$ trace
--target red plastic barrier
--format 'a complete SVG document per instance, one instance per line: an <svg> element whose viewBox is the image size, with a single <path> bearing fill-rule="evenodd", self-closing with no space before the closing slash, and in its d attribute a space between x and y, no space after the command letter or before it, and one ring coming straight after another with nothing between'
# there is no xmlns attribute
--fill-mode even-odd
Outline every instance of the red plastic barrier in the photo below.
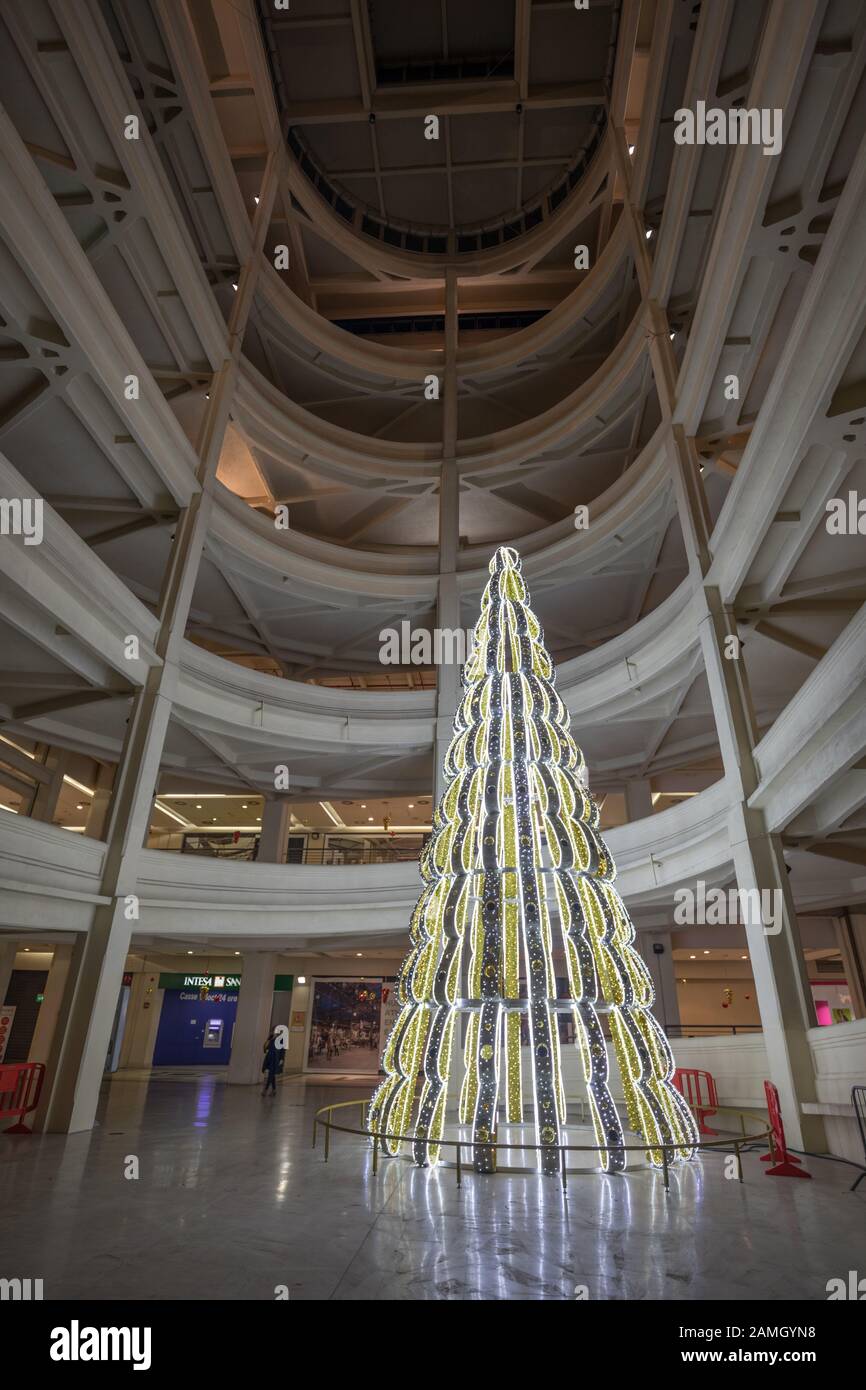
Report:
<svg viewBox="0 0 866 1390"><path fill-rule="evenodd" d="M31 1133L32 1129L23 1123L22 1117L36 1109L44 1082L45 1064L33 1063L0 1064L0 1121L18 1116L18 1123L9 1127L5 1133Z"/></svg>
<svg viewBox="0 0 866 1390"><path fill-rule="evenodd" d="M717 1113L718 1099L714 1078L709 1072L691 1068L676 1068L673 1077L673 1082L697 1117L700 1134L716 1137L718 1133L705 1125L704 1119Z"/></svg>
<svg viewBox="0 0 866 1390"><path fill-rule="evenodd" d="M767 1176L789 1176L810 1179L811 1175L798 1165L802 1161L787 1152L784 1128L779 1105L779 1097L777 1088L771 1081L764 1081L764 1087L771 1127L771 1154L761 1161L774 1161L774 1166L765 1170Z"/></svg>

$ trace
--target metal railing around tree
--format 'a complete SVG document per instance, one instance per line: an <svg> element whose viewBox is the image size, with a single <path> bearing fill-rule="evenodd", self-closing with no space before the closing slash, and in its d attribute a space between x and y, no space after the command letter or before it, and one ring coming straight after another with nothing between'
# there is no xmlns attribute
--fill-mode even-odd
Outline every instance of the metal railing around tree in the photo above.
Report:
<svg viewBox="0 0 866 1390"><path fill-rule="evenodd" d="M372 1141L372 1175L377 1176L381 1146L388 1140L402 1144L421 1143L426 1151L430 1147L453 1154L453 1159L445 1160L446 1166L454 1166L457 1188L461 1187L463 1173L467 1170L466 1157L471 1161L476 1150L491 1152L494 1172L499 1151L519 1151L535 1155L544 1150L558 1152L559 1177L564 1194L567 1190L568 1155L574 1153L640 1153L647 1157L650 1152L660 1152L664 1188L670 1187L669 1171L679 1144L641 1141L636 1143L614 1145L580 1144L541 1145L530 1142L499 1142L496 1138L483 1142L466 1137L455 1139L443 1137L435 1140L418 1136L412 1137L369 1128L364 1121L364 1111L370 1104L369 1097L322 1106L314 1115L312 1147L316 1149L319 1127L324 1131L324 1162L329 1162L332 1131L363 1137ZM771 1130L765 1119L754 1112L721 1105L717 1111L736 1117L740 1133L732 1132L709 1142L703 1140L687 1146L696 1152L715 1151L735 1154L738 1182L743 1183L742 1151L765 1139L771 1142ZM359 1125L341 1124L332 1118L335 1112L360 1107L362 1116ZM507 1174L509 1168L499 1168L500 1173ZM527 1170L511 1169L517 1173Z"/></svg>

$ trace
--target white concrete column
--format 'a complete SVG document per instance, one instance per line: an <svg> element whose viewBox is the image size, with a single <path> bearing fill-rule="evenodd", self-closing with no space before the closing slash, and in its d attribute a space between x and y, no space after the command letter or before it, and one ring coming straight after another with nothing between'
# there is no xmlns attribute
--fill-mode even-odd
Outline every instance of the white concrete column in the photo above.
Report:
<svg viewBox="0 0 866 1390"><path fill-rule="evenodd" d="M729 812L730 838L738 887L770 903L775 920L744 923L767 1054L770 1080L777 1086L787 1137L793 1147L821 1151L827 1146L821 1117L801 1114L801 1102L817 1100L814 1062L806 1034L816 1023L798 924L779 837L768 833L762 812L750 810L747 803L759 780L752 752L758 737L744 657L725 657L729 638L736 635L736 621L714 587L700 586L707 612L699 625L703 657L731 801Z"/></svg>
<svg viewBox="0 0 866 1390"><path fill-rule="evenodd" d="M3 938L0 942L0 1007L4 1003L19 946L18 940Z"/></svg>
<svg viewBox="0 0 866 1390"><path fill-rule="evenodd" d="M198 460L195 491L177 521L160 598L158 631L154 647L160 663L151 668L144 686L134 697L112 800L100 894L111 903L97 908L83 948L58 1063L47 1083L51 1091L45 1103L44 1128L56 1132L75 1132L93 1125L117 1001L134 923L141 919L136 891L140 853L147 833L165 739L178 680L183 640L212 510L214 482L235 389L241 348L276 192L279 156L275 149L269 154L253 223L251 252L240 274L227 328L224 358L215 373L200 426L196 449Z"/></svg>
<svg viewBox="0 0 866 1390"><path fill-rule="evenodd" d="M625 799L627 819L629 823L648 817L653 813L651 783L649 779L635 779L625 783Z"/></svg>
<svg viewBox="0 0 866 1390"><path fill-rule="evenodd" d="M306 1064L305 1046L307 1033L306 1025L312 1002L310 976L305 969L301 969L295 975L291 1002L289 1044L285 1064L285 1071L296 1073L304 1071ZM291 1028L291 1020L295 1014L304 1014L304 1024L296 1031ZM304 976L305 983L299 984L299 976Z"/></svg>
<svg viewBox="0 0 866 1390"><path fill-rule="evenodd" d="M291 817L291 804L288 799L280 797L264 802L257 861L271 863L286 863L287 846Z"/></svg>
<svg viewBox="0 0 866 1390"><path fill-rule="evenodd" d="M273 952L244 952L241 986L238 992L238 1003L227 1079L230 1084L262 1084L263 1045L269 1033L273 999L274 979L277 972L277 954Z"/></svg>
<svg viewBox="0 0 866 1390"><path fill-rule="evenodd" d="M815 1021L806 979L801 945L780 842L768 834L762 815L749 810L747 803L758 782L753 752L758 736L743 659L726 656L726 639L738 636L733 613L723 605L719 591L706 582L712 560L710 549L711 522L694 440L688 437L677 415L678 366L670 339L670 327L664 307L653 298L652 270L637 208L632 207L629 188L630 173L621 130L615 132L615 154L626 191L625 208L649 333L649 349L663 420L667 427L667 449L691 580L703 603L704 615L699 625L702 651L729 796L731 839L738 884L741 889L770 891L783 906L782 932L771 937L760 922L746 928L771 1078L778 1088L787 1135L793 1147L826 1148L821 1119L800 1115L800 1103L816 1099L814 1066L806 1031ZM769 71L781 81L787 66L781 62Z"/></svg>
<svg viewBox="0 0 866 1390"><path fill-rule="evenodd" d="M447 789L443 768L444 759L453 733L453 720L460 694L460 668L455 664L440 664L437 673L436 725L434 753L434 806ZM461 617L456 574L441 574L439 581L436 623L441 628L459 629Z"/></svg>
<svg viewBox="0 0 866 1390"><path fill-rule="evenodd" d="M112 765L100 764L98 769L94 793L86 818L84 833L86 837L101 840L106 834L116 770Z"/></svg>
<svg viewBox="0 0 866 1390"><path fill-rule="evenodd" d="M667 449L691 580L703 604L704 615L699 624L701 646L729 795L731 840L738 885L743 890L769 891L784 908L780 935L768 935L760 922L746 928L771 1079L778 1088L786 1132L793 1147L826 1148L822 1120L800 1114L800 1103L817 1099L814 1066L806 1031L815 1021L806 979L801 945L780 842L768 834L762 815L747 808L758 781L753 752L758 735L742 653L737 658L726 656L727 639L738 637L736 622L717 589L706 582L711 563L710 542L711 523L694 441L676 418L678 373L666 310L652 296L652 270L637 208L632 207L629 189L630 173L621 130L615 132L615 154L626 191L625 208L650 337L649 349L663 420L667 427Z"/></svg>
<svg viewBox="0 0 866 1390"><path fill-rule="evenodd" d="M41 765L42 769L49 774L46 780L41 780L37 786L29 814L32 819L52 823L63 786L63 779L68 763L68 754L66 750L50 747L46 751L44 759Z"/></svg>
<svg viewBox="0 0 866 1390"><path fill-rule="evenodd" d="M845 909L835 923L836 937L842 957L845 974L851 996L854 1018L866 1018L866 915L847 912Z"/></svg>
<svg viewBox="0 0 866 1390"><path fill-rule="evenodd" d="M130 1068L147 1068L152 1065L154 1049L160 1021L164 992L159 986L159 970L146 970L134 974L127 1011L126 1023L120 1052L119 1069Z"/></svg>
<svg viewBox="0 0 866 1390"><path fill-rule="evenodd" d="M446 273L445 338L445 363L443 397L443 446L439 498L439 575L436 623L439 628L458 629L461 625L460 597L457 582L457 558L459 547L459 489L457 465L457 385L458 299L456 271L450 270ZM446 788L442 765L451 738L453 720L460 694L460 668L455 664L440 664L437 673L436 725L434 751L434 804L438 802Z"/></svg>
<svg viewBox="0 0 866 1390"><path fill-rule="evenodd" d="M75 1132L92 1128L94 1120L121 980L130 943L132 923L124 917L123 902L121 898L113 909L97 912L93 925L85 937L77 971L69 970L72 996L57 1065L46 1078L46 1087L50 1092L46 1107L44 1129L53 1132Z"/></svg>
<svg viewBox="0 0 866 1390"><path fill-rule="evenodd" d="M673 957L673 946L671 933L638 931L636 937L636 944L650 972L656 996L653 1012L657 1020L665 1029L673 1028L675 1037L681 1021L676 984L676 972ZM661 947L660 951L654 948Z"/></svg>
<svg viewBox="0 0 866 1390"><path fill-rule="evenodd" d="M74 943L55 945L52 959L44 989L43 1001L39 1010L28 1056L29 1061L47 1063L57 1023L60 1016L71 969Z"/></svg>

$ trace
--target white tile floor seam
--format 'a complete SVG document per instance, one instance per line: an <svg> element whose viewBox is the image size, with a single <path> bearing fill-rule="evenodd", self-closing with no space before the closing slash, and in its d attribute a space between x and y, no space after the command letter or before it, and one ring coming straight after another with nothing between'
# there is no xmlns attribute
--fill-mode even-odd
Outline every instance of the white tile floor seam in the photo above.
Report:
<svg viewBox="0 0 866 1390"><path fill-rule="evenodd" d="M258 1087L237 1087L205 1075L198 1079L118 1080L104 1086L97 1130L78 1135L0 1136L0 1277L42 1277L47 1299L274 1299L276 1286L287 1285L294 1300L572 1299L584 1283L590 1298L776 1300L825 1299L828 1279L866 1270L866 1182L852 1195L853 1167L806 1159L813 1181L767 1177L757 1153L744 1156L745 1184L725 1180L721 1155L704 1156L672 1173L670 1194L664 1194L661 1175L638 1166L623 1177L584 1172L569 1178L566 1200L557 1181L532 1174L479 1176L468 1171L458 1191L454 1169L419 1170L401 1159L380 1157L378 1177L372 1176L372 1152L366 1140L333 1133L329 1163L323 1161L323 1135L312 1149L312 1117L319 1106L358 1097L358 1088L285 1079L274 1098L261 1099ZM131 1153L140 1158L139 1180L123 1178L124 1162Z"/></svg>

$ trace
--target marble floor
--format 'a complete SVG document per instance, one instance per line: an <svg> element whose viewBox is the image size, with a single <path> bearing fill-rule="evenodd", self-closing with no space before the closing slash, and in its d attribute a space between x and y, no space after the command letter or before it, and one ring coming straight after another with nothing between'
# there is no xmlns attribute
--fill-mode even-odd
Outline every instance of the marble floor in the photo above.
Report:
<svg viewBox="0 0 866 1390"><path fill-rule="evenodd" d="M359 1089L286 1079L273 1099L204 1075L196 1080L121 1080L105 1084L96 1130L71 1136L0 1136L0 1277L43 1278L45 1299L273 1299L278 1285L300 1300L627 1299L825 1300L827 1279L866 1269L866 1183L850 1195L855 1170L843 1164L809 1159L812 1182L766 1177L757 1153L744 1156L745 1184L725 1179L722 1157L707 1155L674 1172L666 1195L660 1175L639 1167L624 1178L582 1173L571 1178L565 1199L557 1182L534 1175L466 1176L458 1191L453 1170L420 1171L398 1160L384 1160L375 1178L363 1140L334 1134L329 1164L310 1144L313 1111L320 1105L359 1097ZM127 1178L132 1155L138 1160L139 1177Z"/></svg>

